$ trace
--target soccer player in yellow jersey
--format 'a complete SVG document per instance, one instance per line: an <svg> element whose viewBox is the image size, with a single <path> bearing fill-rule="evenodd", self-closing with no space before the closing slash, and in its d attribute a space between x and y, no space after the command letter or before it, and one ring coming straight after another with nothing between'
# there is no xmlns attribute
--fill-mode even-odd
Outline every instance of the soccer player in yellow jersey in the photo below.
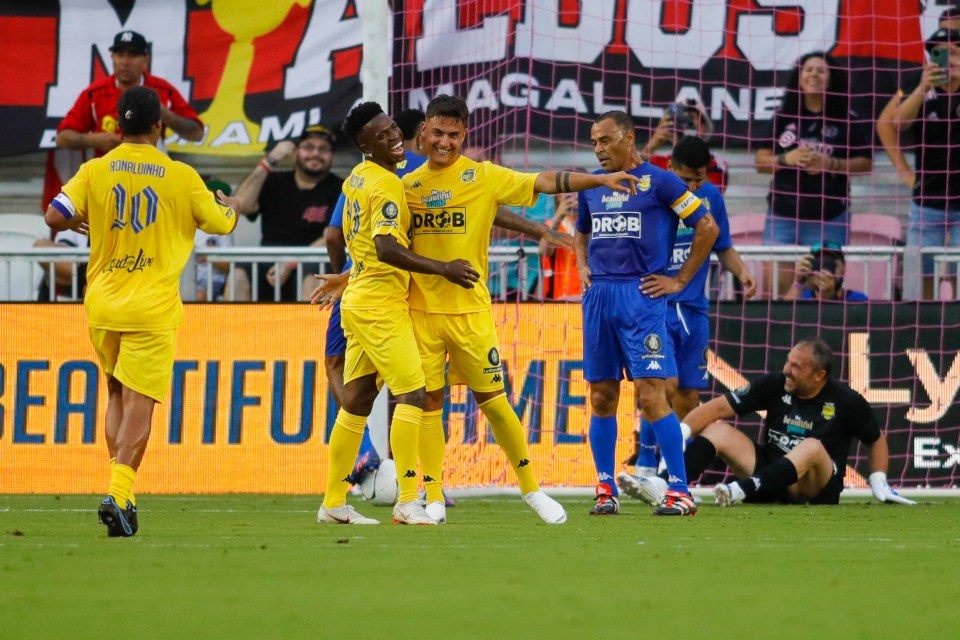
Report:
<svg viewBox="0 0 960 640"><path fill-rule="evenodd" d="M219 204L192 167L172 160L155 147L163 131L159 97L150 87L133 87L123 94L118 103L122 144L104 156L85 163L47 208L46 223L57 230L73 229L90 235L91 254L87 269L87 288L85 300L90 336L107 381L106 437L112 470L109 492L97 512L110 537L130 537L138 531L136 500L132 487L149 439L154 405L165 398L172 378L175 335L184 315L179 294L179 277L193 249L197 227L211 234L227 234L235 228L237 199L217 193L226 206Z"/></svg>
<svg viewBox="0 0 960 640"><path fill-rule="evenodd" d="M413 220L412 249L418 254L440 261L459 255L468 259L482 273L477 286L469 290L453 287L439 277L415 272L410 293L410 307L427 383L420 443L420 460L427 496L427 512L440 523L447 519L441 485L444 440L441 418L445 384L445 364L449 355L449 384L467 384L492 428L495 441L502 447L515 471L524 501L547 523L558 524L566 521L565 509L541 490L530 464L524 429L505 395L499 351L486 280L491 227L495 224L538 237L549 236L550 229L500 209L499 205L532 206L540 193L554 194L603 186L634 194L636 178L625 173L593 174L567 172L521 173L487 162L477 163L459 154L467 131L468 110L462 98L440 94L427 106L423 137L428 162L402 179Z"/></svg>
<svg viewBox="0 0 960 640"><path fill-rule="evenodd" d="M461 290L476 287L480 275L467 260L456 258L437 260L415 254L409 249L410 217L399 178L395 175L396 165L405 158L401 131L376 102L363 102L348 113L342 128L366 157L343 184L345 240L353 261L347 289L341 300L341 320L347 342L341 403L330 442L327 491L317 517L320 524L379 524L373 519L364 517L345 501L349 480L361 442L364 426L378 392L378 376L387 384L397 401L390 429L390 442L398 474L399 498L393 510L394 523L436 525L417 501L417 461L421 416L425 395L425 382L408 306L410 272L431 274Z"/></svg>

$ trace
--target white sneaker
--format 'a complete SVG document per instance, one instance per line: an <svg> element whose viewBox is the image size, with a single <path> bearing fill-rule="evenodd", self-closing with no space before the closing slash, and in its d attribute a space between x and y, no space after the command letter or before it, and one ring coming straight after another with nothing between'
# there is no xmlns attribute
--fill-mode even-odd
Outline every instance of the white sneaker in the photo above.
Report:
<svg viewBox="0 0 960 640"><path fill-rule="evenodd" d="M398 503L394 506L392 514L392 520L395 524L418 525L438 525L437 521L433 519L417 501L408 501L410 502Z"/></svg>
<svg viewBox="0 0 960 640"><path fill-rule="evenodd" d="M353 506L345 504L335 508L329 509L321 505L317 515L317 522L320 524L343 524L366 525L377 525L381 523L377 520L363 516L356 511Z"/></svg>
<svg viewBox="0 0 960 640"><path fill-rule="evenodd" d="M523 499L541 518L545 522L549 524L560 524L565 523L567 519L567 515L563 507L556 501L549 496L542 490L538 490L524 495Z"/></svg>
<svg viewBox="0 0 960 640"><path fill-rule="evenodd" d="M639 477L623 472L617 475L616 480L619 490L626 495L639 500L651 506L660 506L668 487L667 482L658 476L646 477Z"/></svg>
<svg viewBox="0 0 960 640"><path fill-rule="evenodd" d="M446 524L446 509L444 501L435 501L426 505L425 510L426 514L438 524Z"/></svg>
<svg viewBox="0 0 960 640"><path fill-rule="evenodd" d="M726 507L742 503L746 497L741 487L735 483L728 484L719 484L714 487L715 504L721 507Z"/></svg>

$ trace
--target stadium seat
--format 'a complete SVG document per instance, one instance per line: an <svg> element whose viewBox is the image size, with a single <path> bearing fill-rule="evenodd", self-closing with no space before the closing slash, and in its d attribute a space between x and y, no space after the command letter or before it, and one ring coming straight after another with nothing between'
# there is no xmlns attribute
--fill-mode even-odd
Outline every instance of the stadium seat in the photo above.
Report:
<svg viewBox="0 0 960 640"><path fill-rule="evenodd" d="M848 261L845 282L847 288L862 291L872 300L889 300L893 291L900 286L900 256L895 256L891 262L888 254L878 255L877 260L855 261ZM900 220L894 215L867 213L852 214L848 246L867 246L888 247L902 245L903 229ZM889 286L892 278L894 286Z"/></svg>
<svg viewBox="0 0 960 640"><path fill-rule="evenodd" d="M5 251L31 248L36 240L42 238L49 238L50 230L45 223L42 214L0 214L0 300L36 300L40 282L43 276L42 269L36 264L21 260L9 260L3 257Z"/></svg>

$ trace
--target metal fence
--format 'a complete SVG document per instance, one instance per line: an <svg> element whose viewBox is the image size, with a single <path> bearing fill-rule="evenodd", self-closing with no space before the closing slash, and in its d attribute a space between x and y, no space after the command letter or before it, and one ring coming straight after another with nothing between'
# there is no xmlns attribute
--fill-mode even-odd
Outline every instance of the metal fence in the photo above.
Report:
<svg viewBox="0 0 960 640"><path fill-rule="evenodd" d="M934 264L935 296L939 299L954 299L957 295L953 274L960 259L960 248L918 248L883 246L849 246L844 248L847 265L847 284L867 291L874 299L918 299L920 295L920 265L922 256L931 256ZM206 300L237 300L236 271L239 265L250 265L250 299L259 299L259 273L282 264L296 264L296 282L301 283L316 264L322 274L331 271L326 249L285 247L269 248L250 247L230 248L203 247L195 249L181 278L181 296L186 301L197 301L199 275L206 284ZM55 287L49 287L49 296L44 301L77 301L82 299L79 274L89 257L88 249L51 247L0 251L0 301L38 300L39 286L45 275L49 282L53 282L56 263L72 264L70 285L61 286L62 292L58 295ZM515 265L520 282L527 282L531 266L526 258L540 254L535 247L491 247L489 251L490 281L501 294L493 299L503 299L507 289L509 267ZM768 281L784 269L791 269L794 262L809 250L805 247L779 246L740 246L736 249L758 277L765 268ZM708 294L711 299L729 300L736 296L736 286L731 273L721 273L714 256L713 263L714 274L708 281ZM520 300L542 299L544 278L537 260L537 278L533 291L519 291ZM220 297L215 295L213 275L217 265L226 264L227 288ZM278 282L273 288L273 300L282 299ZM304 300L303 289L308 290L313 287L298 287L297 300ZM761 285L765 294L772 289L767 281Z"/></svg>

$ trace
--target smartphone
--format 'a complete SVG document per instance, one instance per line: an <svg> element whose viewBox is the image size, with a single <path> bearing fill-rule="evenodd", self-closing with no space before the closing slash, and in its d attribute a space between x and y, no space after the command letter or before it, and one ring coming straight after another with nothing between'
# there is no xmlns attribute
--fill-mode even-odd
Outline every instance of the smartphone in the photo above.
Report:
<svg viewBox="0 0 960 640"><path fill-rule="evenodd" d="M930 57L931 63L943 69L949 68L949 48L945 47L935 47L930 52Z"/></svg>

